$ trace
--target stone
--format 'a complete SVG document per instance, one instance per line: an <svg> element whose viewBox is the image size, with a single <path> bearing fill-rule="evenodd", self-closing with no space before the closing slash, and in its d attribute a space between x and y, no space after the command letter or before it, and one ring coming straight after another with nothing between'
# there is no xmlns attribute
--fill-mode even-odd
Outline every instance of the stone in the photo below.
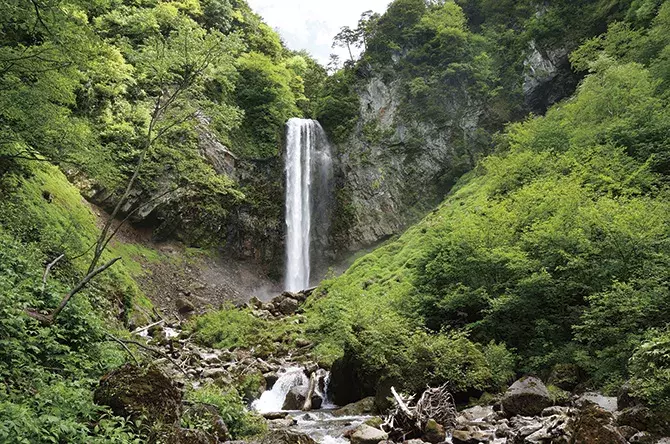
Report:
<svg viewBox="0 0 670 444"><path fill-rule="evenodd" d="M333 412L333 415L337 417L350 416L361 416L367 414L373 413L375 410L375 397L367 397L357 402L349 404Z"/></svg>
<svg viewBox="0 0 670 444"><path fill-rule="evenodd" d="M629 440L630 443L645 444L652 444L656 443L657 439L656 437L648 432L641 431L635 434Z"/></svg>
<svg viewBox="0 0 670 444"><path fill-rule="evenodd" d="M505 415L509 417L517 415L530 416L535 416L540 415L543 410L553 404L548 391L546 387L540 379L533 376L525 376L517 381L508 388L502 399L502 404Z"/></svg>
<svg viewBox="0 0 670 444"><path fill-rule="evenodd" d="M271 372L263 374L264 380L265 378L267 390L271 390L272 388L279 378L278 375L274 372Z"/></svg>
<svg viewBox="0 0 670 444"><path fill-rule="evenodd" d="M201 375L204 378L208 378L217 379L219 378L228 376L228 372L225 368L219 367L211 367L207 368L203 368Z"/></svg>
<svg viewBox="0 0 670 444"><path fill-rule="evenodd" d="M286 396L282 409L285 410L301 410L305 402L309 388L306 386L297 386L290 389ZM312 405L312 409L319 409L323 401L320 395L314 392L311 399Z"/></svg>
<svg viewBox="0 0 670 444"><path fill-rule="evenodd" d="M554 416L559 415L568 415L568 414L570 410L568 407L560 406L550 406L552 407L548 407L542 411L541 416L546 417Z"/></svg>
<svg viewBox="0 0 670 444"><path fill-rule="evenodd" d="M459 416L468 421L475 421L483 419L490 415L494 413L492 406L475 406L464 410L460 412Z"/></svg>
<svg viewBox="0 0 670 444"><path fill-rule="evenodd" d="M452 435L452 444L473 444L486 443L491 440L492 434L488 432L480 431L459 430L455 430Z"/></svg>
<svg viewBox="0 0 670 444"><path fill-rule="evenodd" d="M279 305L279 310L282 314L286 316L294 314L297 310L299 305L297 300L288 297L283 299Z"/></svg>
<svg viewBox="0 0 670 444"><path fill-rule="evenodd" d="M589 403L581 408L577 417L571 420L571 427L574 432L572 437L571 444L591 444L595 443L602 444L625 444L628 442L615 427L613 415L595 404Z"/></svg>
<svg viewBox="0 0 670 444"><path fill-rule="evenodd" d="M629 426L641 431L646 431L659 436L670 436L670 412L662 410L651 410L650 408L639 405L624 409L620 412L617 418L617 425L622 426Z"/></svg>
<svg viewBox="0 0 670 444"><path fill-rule="evenodd" d="M189 301L183 298L178 298L175 303L178 313L182 315L186 315L190 314L195 311L195 306Z"/></svg>
<svg viewBox="0 0 670 444"><path fill-rule="evenodd" d="M426 425L424 430L424 434L422 438L425 441L433 444L437 444L445 441L446 437L446 433L444 427L436 422L434 419L429 419Z"/></svg>
<svg viewBox="0 0 670 444"><path fill-rule="evenodd" d="M288 412L284 411L279 411L281 412L277 412L263 413L262 415L265 419L270 420L283 419L287 417L288 416Z"/></svg>
<svg viewBox="0 0 670 444"><path fill-rule="evenodd" d="M403 444L424 444L424 441L423 441L419 439L409 439L411 440L404 441Z"/></svg>
<svg viewBox="0 0 670 444"><path fill-rule="evenodd" d="M182 392L175 385L172 380L155 367L143 368L127 364L104 376L95 390L94 399L97 404L108 406L117 416L138 418L143 417L147 423L176 424L181 415Z"/></svg>
<svg viewBox="0 0 670 444"><path fill-rule="evenodd" d="M356 428L350 439L353 444L377 444L388 439L388 434L379 429L363 424Z"/></svg>
<svg viewBox="0 0 670 444"><path fill-rule="evenodd" d="M620 426L616 428L622 436L627 440L630 440L633 436L639 432L638 430L632 427L628 426Z"/></svg>
<svg viewBox="0 0 670 444"><path fill-rule="evenodd" d="M270 430L262 439L259 444L317 444L317 442L306 434L284 429L277 429L273 430Z"/></svg>
<svg viewBox="0 0 670 444"><path fill-rule="evenodd" d="M582 395L577 401L580 405L583 401L589 401L594 403L602 408L607 411L612 413L618 410L617 403L617 397L608 397L596 392L589 392Z"/></svg>

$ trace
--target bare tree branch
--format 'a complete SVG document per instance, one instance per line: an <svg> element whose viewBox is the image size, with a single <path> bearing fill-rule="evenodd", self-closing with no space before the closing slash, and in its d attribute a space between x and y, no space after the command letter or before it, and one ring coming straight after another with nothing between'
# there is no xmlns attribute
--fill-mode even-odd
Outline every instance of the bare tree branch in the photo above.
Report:
<svg viewBox="0 0 670 444"><path fill-rule="evenodd" d="M139 361L132 352L123 341L108 333L105 333L106 335L107 336L122 346L125 350L133 359L138 366L140 365Z"/></svg>
<svg viewBox="0 0 670 444"><path fill-rule="evenodd" d="M92 271L88 274L62 299L60 304L53 312L48 315L41 314L35 310L30 309L26 310L28 315L36 319L45 325L52 325L59 314L65 307L73 296L84 288L91 280L121 259L120 256L110 261L104 265Z"/></svg>
<svg viewBox="0 0 670 444"><path fill-rule="evenodd" d="M53 266L55 266L59 261L65 257L65 256L64 252L63 254L59 255L56 259L49 263L46 267L43 275L41 291L42 293L45 291L48 275Z"/></svg>

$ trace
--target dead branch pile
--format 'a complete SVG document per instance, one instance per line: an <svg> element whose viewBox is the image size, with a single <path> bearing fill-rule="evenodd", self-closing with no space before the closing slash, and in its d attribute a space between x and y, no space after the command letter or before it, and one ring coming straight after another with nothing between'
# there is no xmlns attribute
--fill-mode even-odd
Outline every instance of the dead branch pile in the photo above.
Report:
<svg viewBox="0 0 670 444"><path fill-rule="evenodd" d="M446 385L436 388L428 388L422 395L418 402L413 407L411 403L416 396L403 396L397 393L395 388L391 388L395 403L395 407L387 417L382 427L393 440L399 439L403 441L407 439L418 438L424 434L427 422L432 419L447 429L452 428L456 417L456 409L454 400Z"/></svg>

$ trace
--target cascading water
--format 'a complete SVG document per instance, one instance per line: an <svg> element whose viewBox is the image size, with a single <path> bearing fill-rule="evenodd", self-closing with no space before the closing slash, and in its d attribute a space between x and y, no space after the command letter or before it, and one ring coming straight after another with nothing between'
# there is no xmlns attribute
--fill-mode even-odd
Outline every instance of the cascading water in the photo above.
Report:
<svg viewBox="0 0 670 444"><path fill-rule="evenodd" d="M287 263L286 267L285 286L288 291L299 291L309 287L312 261L311 243L314 237L322 245L325 241L330 223L330 200L332 193L333 170L330 149L325 133L319 123L315 120L293 118L287 122L286 152L286 224L287 228L286 247Z"/></svg>
<svg viewBox="0 0 670 444"><path fill-rule="evenodd" d="M261 413L281 412L287 393L294 387L309 384L309 380L301 367L292 367L286 369L280 374L278 379L270 390L265 391L259 399L252 404L253 409Z"/></svg>

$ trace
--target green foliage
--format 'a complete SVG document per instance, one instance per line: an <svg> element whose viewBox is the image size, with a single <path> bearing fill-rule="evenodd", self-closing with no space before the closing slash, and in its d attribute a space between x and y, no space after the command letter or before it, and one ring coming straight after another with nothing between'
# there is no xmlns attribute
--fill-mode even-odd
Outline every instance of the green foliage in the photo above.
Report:
<svg viewBox="0 0 670 444"><path fill-rule="evenodd" d="M667 330L649 330L645 336L644 340L635 351L630 361L630 365L632 376L630 383L635 393L650 404L662 407L666 409L670 408L670 335Z"/></svg>
<svg viewBox="0 0 670 444"><path fill-rule="evenodd" d="M266 424L262 417L248 411L239 393L233 388L225 390L213 384L208 384L196 390L192 390L187 393L187 399L193 402L209 404L215 406L229 430L233 439L240 439L261 434L266 431ZM202 424L195 424L201 430Z"/></svg>
<svg viewBox="0 0 670 444"><path fill-rule="evenodd" d="M196 318L190 323L189 328L193 333L196 341L202 345L219 348L255 347L256 354L267 356L283 351L288 352L295 347L295 340L300 336L301 328L289 318L277 320L263 320L256 317L247 309L239 309L229 306L217 311L211 312Z"/></svg>
<svg viewBox="0 0 670 444"><path fill-rule="evenodd" d="M317 353L328 362L345 354L356 356L366 374L398 376L408 386L420 385L435 375L431 383L462 381L462 387L501 387L518 371L543 372L560 363L576 363L598 384L611 386L633 376L643 397L655 403L665 396L667 365L663 360L663 337L670 292L666 284L670 253L670 226L665 153L670 122L668 98L653 58L634 59L588 42L578 55L593 62L575 97L551 109L546 115L511 125L497 140L497 154L482 160L476 169L461 180L444 203L429 216L397 239L356 261L341 277L324 282L320 290L328 296L313 302L308 309L308 330L315 339ZM452 377L456 370L440 360L441 352L432 344L458 349L472 372L459 380ZM631 47L644 54L657 46L641 36L663 23L664 5L648 30L630 34ZM426 91L426 82L414 79L410 93L420 96ZM603 40L621 38L622 27L613 26ZM414 360L421 353L425 371ZM457 25L458 19L452 11L446 15ZM519 356L518 361L508 352L511 348ZM426 327L433 333L416 333ZM449 20L435 19L439 25Z"/></svg>
<svg viewBox="0 0 670 444"><path fill-rule="evenodd" d="M296 73L284 65L277 64L270 58L260 53L250 53L242 56L238 61L239 79L236 91L236 97L237 101L245 112L244 123L244 131L239 137L239 145L238 152L243 155L261 158L277 155L286 122L289 118L301 115L295 102L304 97L303 85L296 77Z"/></svg>

